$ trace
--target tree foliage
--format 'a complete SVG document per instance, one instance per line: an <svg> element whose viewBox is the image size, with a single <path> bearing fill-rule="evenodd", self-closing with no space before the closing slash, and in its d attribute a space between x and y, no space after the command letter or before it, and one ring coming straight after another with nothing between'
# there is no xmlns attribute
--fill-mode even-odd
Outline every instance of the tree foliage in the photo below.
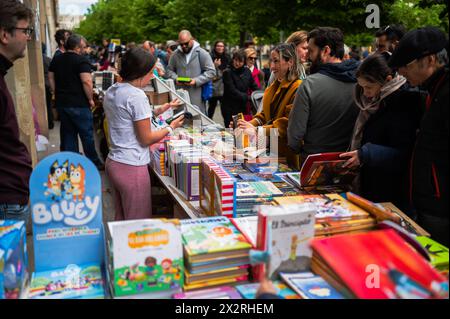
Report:
<svg viewBox="0 0 450 319"><path fill-rule="evenodd" d="M157 42L164 42L169 39L176 39L180 30L187 29L202 43L211 42L221 39L232 45L240 44L250 36L254 37L260 43L275 43L280 41L280 33L286 35L297 30L310 30L317 26L332 26L341 28L346 36L346 42L350 45L366 45L370 43L376 30L366 28L365 21L368 14L364 11L368 4L375 3L380 7L381 24L402 23L409 29L425 25L436 25L448 32L448 20L442 16L447 12L446 1L410 0L373 1L353 0L191 0L101 0L92 5L85 19L76 31L84 35L88 40L98 42L103 38L119 38L124 42L134 41L141 42L147 39Z"/></svg>

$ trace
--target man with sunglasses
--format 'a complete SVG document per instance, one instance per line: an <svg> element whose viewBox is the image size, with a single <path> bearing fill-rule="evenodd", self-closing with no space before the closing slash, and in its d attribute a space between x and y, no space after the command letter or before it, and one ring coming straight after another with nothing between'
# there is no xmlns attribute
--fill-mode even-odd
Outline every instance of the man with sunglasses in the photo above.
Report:
<svg viewBox="0 0 450 319"><path fill-rule="evenodd" d="M20 140L19 128L13 100L5 81L5 76L15 61L25 56L27 48L27 42L31 40L33 29L29 27L33 19L33 11L17 0L2 0L0 7L0 219L13 219L27 221L29 216L29 179L32 171L31 158L26 146Z"/></svg>
<svg viewBox="0 0 450 319"><path fill-rule="evenodd" d="M175 81L178 87L186 89L189 93L191 103L198 106L203 113L206 114L206 107L202 98L202 86L213 79L216 74L215 67L211 57L206 50L202 49L197 41L194 40L191 34L188 30L184 30L179 33L178 41L179 45L178 49L174 52L169 61L167 76ZM191 82L181 82L177 80L181 77L186 78L190 78Z"/></svg>
<svg viewBox="0 0 450 319"><path fill-rule="evenodd" d="M427 27L410 31L402 38L388 63L409 81L411 86L419 86L427 92L420 128L417 137L410 169L410 193L413 205L416 211L419 224L427 230L435 240L448 247L449 241L449 107L449 79L448 56L448 40L445 34L435 27Z"/></svg>

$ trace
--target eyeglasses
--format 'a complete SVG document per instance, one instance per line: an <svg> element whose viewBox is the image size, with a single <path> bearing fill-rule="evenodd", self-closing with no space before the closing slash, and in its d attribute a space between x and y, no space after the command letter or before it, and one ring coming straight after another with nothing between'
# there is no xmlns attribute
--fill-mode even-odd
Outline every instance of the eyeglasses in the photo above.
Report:
<svg viewBox="0 0 450 319"><path fill-rule="evenodd" d="M176 50L178 46L176 45L172 45L174 46L170 46L170 48L173 52L174 51Z"/></svg>
<svg viewBox="0 0 450 319"><path fill-rule="evenodd" d="M21 30L23 33L29 37L31 36L34 31L34 28L22 28L14 27L16 28L12 28L16 30Z"/></svg>
<svg viewBox="0 0 450 319"><path fill-rule="evenodd" d="M255 60L258 58L254 57L248 57L248 60Z"/></svg>
<svg viewBox="0 0 450 319"><path fill-rule="evenodd" d="M181 47L184 47L189 45L190 41L183 43L179 42L181 43L179 43Z"/></svg>

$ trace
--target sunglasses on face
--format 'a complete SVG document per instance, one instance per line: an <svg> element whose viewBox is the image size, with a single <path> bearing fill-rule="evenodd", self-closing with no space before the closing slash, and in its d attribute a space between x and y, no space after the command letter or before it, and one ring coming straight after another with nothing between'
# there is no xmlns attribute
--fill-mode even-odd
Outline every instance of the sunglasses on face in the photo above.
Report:
<svg viewBox="0 0 450 319"><path fill-rule="evenodd" d="M189 45L190 41L186 41L188 42L182 43L180 41L180 45L181 47L185 47Z"/></svg>
<svg viewBox="0 0 450 319"><path fill-rule="evenodd" d="M258 58L254 57L248 57L248 60L255 60Z"/></svg>

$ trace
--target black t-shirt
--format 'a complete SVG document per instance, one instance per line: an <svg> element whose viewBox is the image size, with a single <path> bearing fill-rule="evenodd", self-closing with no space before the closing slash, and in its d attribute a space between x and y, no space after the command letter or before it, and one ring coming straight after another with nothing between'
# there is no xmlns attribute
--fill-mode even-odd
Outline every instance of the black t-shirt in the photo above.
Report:
<svg viewBox="0 0 450 319"><path fill-rule="evenodd" d="M89 107L89 102L83 89L83 88L80 76L81 73L91 73L91 66L89 62L85 57L72 52L64 52L66 53L54 57L49 67L49 71L54 73L55 83L55 101L56 107Z"/></svg>

